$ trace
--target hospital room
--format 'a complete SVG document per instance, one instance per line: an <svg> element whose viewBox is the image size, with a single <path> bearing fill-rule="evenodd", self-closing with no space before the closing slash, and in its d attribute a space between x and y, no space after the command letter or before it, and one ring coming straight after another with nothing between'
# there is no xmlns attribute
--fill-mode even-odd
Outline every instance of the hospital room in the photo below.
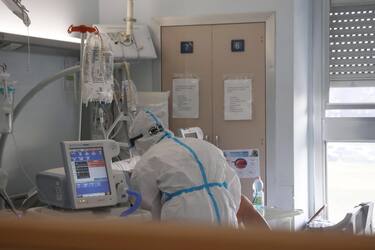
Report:
<svg viewBox="0 0 375 250"><path fill-rule="evenodd" d="M375 151L375 0L64 0L0 0L0 249L252 249L374 249Z"/></svg>

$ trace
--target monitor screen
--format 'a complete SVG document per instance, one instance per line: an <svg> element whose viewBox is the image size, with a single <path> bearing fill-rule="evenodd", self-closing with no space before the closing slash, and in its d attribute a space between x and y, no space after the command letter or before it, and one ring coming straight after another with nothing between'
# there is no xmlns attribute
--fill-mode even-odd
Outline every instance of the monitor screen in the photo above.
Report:
<svg viewBox="0 0 375 250"><path fill-rule="evenodd" d="M194 133L185 133L184 136L186 138L198 138L198 136L196 132L192 132Z"/></svg>
<svg viewBox="0 0 375 250"><path fill-rule="evenodd" d="M108 176L107 168L102 147L96 147L94 148L78 148L70 149L71 166L74 179L76 197L79 198L91 197L100 196L111 195L111 190L109 181Z"/></svg>

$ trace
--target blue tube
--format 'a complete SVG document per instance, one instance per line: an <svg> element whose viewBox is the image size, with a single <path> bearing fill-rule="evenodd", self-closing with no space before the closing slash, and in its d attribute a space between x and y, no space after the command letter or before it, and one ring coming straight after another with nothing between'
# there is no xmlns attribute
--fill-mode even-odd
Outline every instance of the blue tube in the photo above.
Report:
<svg viewBox="0 0 375 250"><path fill-rule="evenodd" d="M135 201L133 205L129 208L121 213L120 217L126 217L133 213L140 207L142 200L141 194L137 192L129 190L127 190L127 195L128 193L129 197L135 197Z"/></svg>

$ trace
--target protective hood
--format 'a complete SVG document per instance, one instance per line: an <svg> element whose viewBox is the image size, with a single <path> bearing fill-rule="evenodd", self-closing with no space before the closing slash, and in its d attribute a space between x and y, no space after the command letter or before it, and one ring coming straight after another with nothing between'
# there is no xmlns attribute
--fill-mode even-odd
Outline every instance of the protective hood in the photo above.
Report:
<svg viewBox="0 0 375 250"><path fill-rule="evenodd" d="M135 148L135 150L139 155L143 155L150 147L157 143L165 136L166 132L162 123L151 111L145 110L141 110L136 116L130 128L129 133L130 142L131 146Z"/></svg>

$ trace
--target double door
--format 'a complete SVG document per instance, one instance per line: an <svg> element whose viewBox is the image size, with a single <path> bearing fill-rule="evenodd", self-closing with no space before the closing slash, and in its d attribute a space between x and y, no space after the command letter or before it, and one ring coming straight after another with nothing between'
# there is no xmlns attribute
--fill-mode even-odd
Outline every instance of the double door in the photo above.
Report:
<svg viewBox="0 0 375 250"><path fill-rule="evenodd" d="M162 27L162 91L171 91L170 107L169 105L170 129L177 134L180 128L199 127L203 130L207 140L216 145L223 150L254 149L259 150L259 157L260 173L263 181L265 180L266 150L265 140L266 136L266 95L265 28L265 23L248 23L242 24L205 25ZM194 118L173 118L173 80L180 75L190 76L199 79L199 115ZM251 79L251 119L229 120L225 115L225 85L226 79L236 79L240 79L245 77ZM251 196L251 185L254 178L242 178L241 182L243 195ZM184 48L187 44L189 48Z"/></svg>

